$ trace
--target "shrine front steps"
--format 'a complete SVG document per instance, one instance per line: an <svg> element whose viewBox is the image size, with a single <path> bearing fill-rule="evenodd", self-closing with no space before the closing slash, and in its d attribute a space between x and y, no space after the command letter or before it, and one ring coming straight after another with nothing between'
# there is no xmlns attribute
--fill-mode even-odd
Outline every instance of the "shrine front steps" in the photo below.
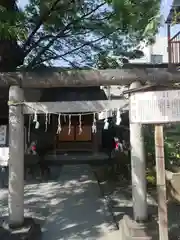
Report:
<svg viewBox="0 0 180 240"><path fill-rule="evenodd" d="M126 215L120 220L119 225L119 239L122 240L154 240L158 239L158 236L155 235L153 230L152 235L150 230L148 229L152 229L151 222L143 223L144 224L138 223L130 218L130 217Z"/></svg>
<svg viewBox="0 0 180 240"><path fill-rule="evenodd" d="M120 220L119 225L119 230L114 231L107 234L108 235L99 239L102 240L159 240L158 231L157 232L157 227L154 228L154 222L152 225L152 221L146 222L148 223L142 224L138 223L131 219L129 216L126 215Z"/></svg>

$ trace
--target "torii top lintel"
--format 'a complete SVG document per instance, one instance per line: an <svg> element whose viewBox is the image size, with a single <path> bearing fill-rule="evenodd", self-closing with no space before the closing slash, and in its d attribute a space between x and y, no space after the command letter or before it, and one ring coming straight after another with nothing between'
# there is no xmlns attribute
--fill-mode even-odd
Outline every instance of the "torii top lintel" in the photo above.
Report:
<svg viewBox="0 0 180 240"><path fill-rule="evenodd" d="M128 85L135 81L139 81L143 83L150 82L154 84L160 84L165 83L169 84L174 83L180 83L180 72L176 71L171 72L166 68L132 68L126 69L122 68L120 69L92 70L68 70L59 72L57 71L51 71L27 72L20 72L0 73L0 87L7 87L13 85L19 85L23 88L42 88L65 87L78 87L97 86L124 85Z"/></svg>

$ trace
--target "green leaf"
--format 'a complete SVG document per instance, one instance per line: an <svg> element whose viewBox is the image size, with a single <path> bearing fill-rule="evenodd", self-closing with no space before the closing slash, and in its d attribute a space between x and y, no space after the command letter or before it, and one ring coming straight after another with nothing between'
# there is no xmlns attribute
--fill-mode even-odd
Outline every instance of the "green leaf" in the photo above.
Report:
<svg viewBox="0 0 180 240"><path fill-rule="evenodd" d="M97 67L102 68L113 67L111 68L120 67L118 58L131 59L129 58L141 57L141 54L137 54L136 48L142 40L151 39L155 36L158 28L158 15L160 11L160 0L104 0L94 0L78 1L64 0L60 1L52 0L30 0L24 10L19 10L13 5L15 1L8 1L9 5L5 7L0 7L0 31L1 39L14 39L23 46L23 56L24 64L28 66L30 70L43 64L48 64L52 65L57 61L63 67L67 65L74 67L76 63L80 67ZM116 55L117 59L112 58L112 55Z"/></svg>

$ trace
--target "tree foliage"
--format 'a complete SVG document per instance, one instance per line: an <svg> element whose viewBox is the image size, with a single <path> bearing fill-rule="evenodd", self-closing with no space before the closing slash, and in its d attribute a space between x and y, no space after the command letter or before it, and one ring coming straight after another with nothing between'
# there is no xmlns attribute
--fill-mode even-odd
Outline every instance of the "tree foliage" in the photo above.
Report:
<svg viewBox="0 0 180 240"><path fill-rule="evenodd" d="M98 67L103 58L107 63L112 60L110 56L114 55L121 57L131 58L135 58L140 41L144 40L149 41L156 33L159 22L154 20L159 13L160 5L160 0L100 0L30 0L23 11L18 9L14 0L0 0L0 32L1 36L0 43L0 57L1 55L0 70L6 66L9 70L13 70L22 65L29 70L44 65L56 63L61 66L84 67ZM11 43L11 51L3 50L4 46ZM152 26L152 20L157 24ZM16 58L11 53L15 51ZM12 57L7 57L3 60L4 55ZM8 64L11 58L11 65ZM17 61L17 54L19 58Z"/></svg>

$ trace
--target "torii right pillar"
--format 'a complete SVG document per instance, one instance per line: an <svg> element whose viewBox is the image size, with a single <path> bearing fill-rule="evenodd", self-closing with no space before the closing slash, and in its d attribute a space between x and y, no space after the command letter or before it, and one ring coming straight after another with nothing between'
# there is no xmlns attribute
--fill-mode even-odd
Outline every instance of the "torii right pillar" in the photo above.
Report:
<svg viewBox="0 0 180 240"><path fill-rule="evenodd" d="M147 196L146 169L145 148L144 143L143 128L142 124L136 123L130 123L130 133L131 155L131 165L132 187L133 209L134 216L134 220L138 222L144 222L147 220L148 216ZM133 82L130 87L130 89L135 89L141 87L141 83L139 82ZM130 98L133 97L133 94L134 93L130 94Z"/></svg>

